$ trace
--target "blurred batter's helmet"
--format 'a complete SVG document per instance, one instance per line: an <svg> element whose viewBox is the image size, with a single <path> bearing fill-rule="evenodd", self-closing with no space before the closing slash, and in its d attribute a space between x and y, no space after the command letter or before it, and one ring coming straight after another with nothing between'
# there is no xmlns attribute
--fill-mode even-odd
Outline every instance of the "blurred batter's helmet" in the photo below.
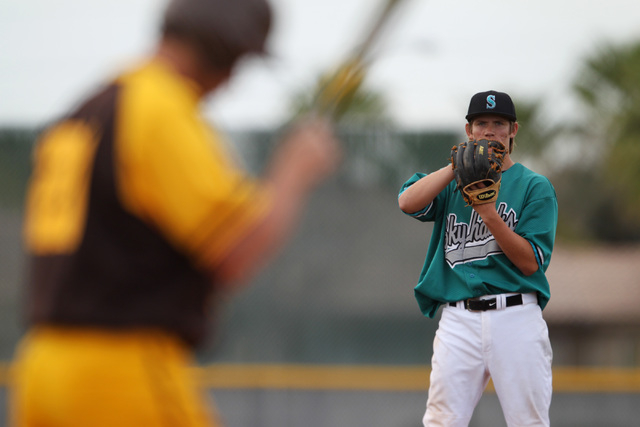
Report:
<svg viewBox="0 0 640 427"><path fill-rule="evenodd" d="M249 53L264 53L266 39L271 26L271 9L266 0L171 0L165 12L162 27L162 34L180 37L188 40L199 47L210 63L220 67L231 67L239 57Z"/></svg>
<svg viewBox="0 0 640 427"><path fill-rule="evenodd" d="M466 117L467 121L470 121L477 116L485 114L494 114L506 118L511 121L517 121L515 107L509 95L505 93L492 90L475 94L471 99Z"/></svg>

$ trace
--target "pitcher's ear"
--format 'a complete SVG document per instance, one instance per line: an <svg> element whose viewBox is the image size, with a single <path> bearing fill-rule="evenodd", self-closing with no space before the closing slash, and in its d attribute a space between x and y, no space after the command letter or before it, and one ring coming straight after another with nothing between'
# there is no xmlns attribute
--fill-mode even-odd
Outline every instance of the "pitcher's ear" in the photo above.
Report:
<svg viewBox="0 0 640 427"><path fill-rule="evenodd" d="M472 123L474 122L468 122L465 126L465 131L469 139L473 138L472 137Z"/></svg>

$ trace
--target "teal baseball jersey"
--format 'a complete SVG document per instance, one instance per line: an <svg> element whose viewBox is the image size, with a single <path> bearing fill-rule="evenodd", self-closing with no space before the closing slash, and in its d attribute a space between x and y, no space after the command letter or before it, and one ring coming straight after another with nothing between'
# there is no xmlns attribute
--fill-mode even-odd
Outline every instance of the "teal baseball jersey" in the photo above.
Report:
<svg viewBox="0 0 640 427"><path fill-rule="evenodd" d="M556 234L558 208L555 190L547 178L534 172L517 162L502 174L501 186L496 204L498 212L509 227L529 242L536 256L539 268L533 275L525 276L505 255L478 214L466 204L453 181L425 208L409 215L421 221L434 223L433 232L422 271L414 291L420 308L424 315L434 317L441 304L480 296L514 292L519 293L537 292L539 305L544 309L550 297L549 284L545 274L550 262ZM402 186L400 193L423 177L424 173L416 173Z"/></svg>

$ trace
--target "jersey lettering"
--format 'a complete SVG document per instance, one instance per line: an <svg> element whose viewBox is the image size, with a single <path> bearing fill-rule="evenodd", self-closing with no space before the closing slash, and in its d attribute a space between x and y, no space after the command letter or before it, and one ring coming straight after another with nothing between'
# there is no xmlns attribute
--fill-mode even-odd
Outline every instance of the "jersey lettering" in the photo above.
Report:
<svg viewBox="0 0 640 427"><path fill-rule="evenodd" d="M41 141L36 151L36 161L27 203L26 228L26 243L30 251L38 255L70 253L78 246L81 240L86 218L91 166L97 144L94 131L87 125L76 122L66 122L50 131Z"/></svg>
<svg viewBox="0 0 640 427"><path fill-rule="evenodd" d="M471 215L469 224L462 222L457 222L457 217L455 213L450 213L447 218L445 233L445 259L451 268L459 264L485 259L490 256L502 253L501 249L488 229L474 209ZM501 202L498 207L497 211L507 225L511 230L515 230L518 220L515 212L512 208L507 211L507 203Z"/></svg>

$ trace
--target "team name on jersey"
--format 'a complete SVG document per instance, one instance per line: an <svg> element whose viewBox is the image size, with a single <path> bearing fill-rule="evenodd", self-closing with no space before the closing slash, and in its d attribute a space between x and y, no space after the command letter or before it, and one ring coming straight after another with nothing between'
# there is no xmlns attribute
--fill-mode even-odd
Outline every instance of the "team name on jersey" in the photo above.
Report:
<svg viewBox="0 0 640 427"><path fill-rule="evenodd" d="M502 252L495 239L475 210L472 213L468 224L464 222L458 222L458 218L455 213L451 213L447 216L445 235L445 258L450 267L469 262L477 261ZM497 211L507 225L511 230L515 230L518 220L517 216L514 210L508 208L506 203L502 202L498 206Z"/></svg>

